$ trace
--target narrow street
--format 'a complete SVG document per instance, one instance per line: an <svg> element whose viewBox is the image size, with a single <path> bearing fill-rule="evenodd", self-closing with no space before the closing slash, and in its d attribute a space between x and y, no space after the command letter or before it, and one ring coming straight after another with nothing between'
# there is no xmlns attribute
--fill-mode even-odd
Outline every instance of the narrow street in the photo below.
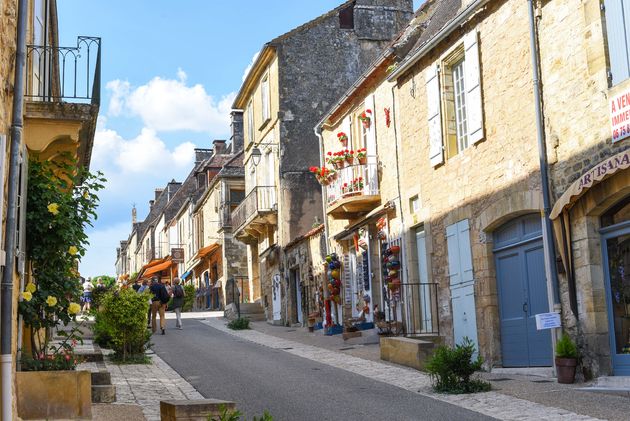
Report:
<svg viewBox="0 0 630 421"><path fill-rule="evenodd" d="M284 351L264 347L221 332L194 319L185 320L185 328L181 331L174 329L174 321L170 320L166 336L154 335L152 339L154 351L205 397L235 401L239 409L246 414L247 419L261 415L266 408L276 420L299 420L303 421L384 419L403 420L484 420L492 418L342 370L292 355Z"/></svg>

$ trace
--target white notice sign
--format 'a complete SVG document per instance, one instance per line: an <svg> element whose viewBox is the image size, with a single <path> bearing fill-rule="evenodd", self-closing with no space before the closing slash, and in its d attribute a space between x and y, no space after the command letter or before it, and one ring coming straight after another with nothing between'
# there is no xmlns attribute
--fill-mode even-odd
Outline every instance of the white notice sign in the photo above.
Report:
<svg viewBox="0 0 630 421"><path fill-rule="evenodd" d="M630 91L625 90L610 99L610 114L612 141L613 143L629 136L630 136Z"/></svg>
<svg viewBox="0 0 630 421"><path fill-rule="evenodd" d="M561 326L560 314L553 312L551 313L543 313L535 315L536 320L536 324L537 330L542 330L556 328L560 328Z"/></svg>

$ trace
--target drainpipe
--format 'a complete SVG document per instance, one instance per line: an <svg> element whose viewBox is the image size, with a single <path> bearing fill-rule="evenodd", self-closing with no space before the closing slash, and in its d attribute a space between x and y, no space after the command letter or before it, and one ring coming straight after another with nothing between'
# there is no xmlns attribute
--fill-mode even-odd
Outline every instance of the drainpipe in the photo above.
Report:
<svg viewBox="0 0 630 421"><path fill-rule="evenodd" d="M322 193L322 205L324 226L324 230L326 250L325 249L326 255L330 254L329 226L326 211L327 211L326 204L326 187L322 185L321 187ZM314 130L315 135L317 136L319 141L320 157L320 167L324 166L324 151L323 140L320 127L315 127Z"/></svg>
<svg viewBox="0 0 630 421"><path fill-rule="evenodd" d="M2 382L2 420L13 420L13 398L12 394L13 384L12 327L13 305L13 278L15 269L16 249L17 215L17 194L20 164L19 159L20 146L22 141L23 123L24 79L26 63L26 52L27 0L18 0L16 58L14 84L14 94L12 108L12 118L9 169L5 246L6 256L5 266L0 287L1 291L0 304L0 358Z"/></svg>
<svg viewBox="0 0 630 421"><path fill-rule="evenodd" d="M539 158L543 200L543 209L542 213L543 223L543 240L545 255L545 266L547 281L547 289L549 305L549 311L561 311L559 300L557 274L554 268L555 258L555 250L553 236L552 224L549 216L551 208L551 204L548 174L548 166L543 121L543 114L541 106L540 67L538 57L539 53L535 17L535 12L533 0L527 0L529 16L530 42L530 47L532 63L534 100ZM557 329L551 329L553 355L555 355L555 346L557 338ZM555 360L552 358L554 362L554 371L555 369Z"/></svg>

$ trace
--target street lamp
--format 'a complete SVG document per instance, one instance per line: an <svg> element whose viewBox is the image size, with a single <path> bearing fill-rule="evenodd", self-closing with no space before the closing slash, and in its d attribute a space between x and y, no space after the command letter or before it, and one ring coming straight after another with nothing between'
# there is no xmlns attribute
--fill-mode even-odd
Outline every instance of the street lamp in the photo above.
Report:
<svg viewBox="0 0 630 421"><path fill-rule="evenodd" d="M254 166L258 166L258 163L259 165L262 154L262 153L258 147L255 147L252 149L251 156Z"/></svg>

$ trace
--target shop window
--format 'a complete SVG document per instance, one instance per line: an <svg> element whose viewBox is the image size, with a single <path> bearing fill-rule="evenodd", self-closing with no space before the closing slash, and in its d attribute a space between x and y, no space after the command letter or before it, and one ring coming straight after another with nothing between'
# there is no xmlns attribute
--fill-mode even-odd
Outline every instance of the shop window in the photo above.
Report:
<svg viewBox="0 0 630 421"><path fill-rule="evenodd" d="M623 222L630 221L630 195L615 205L604 214L601 219L602 227L606 227L618 224Z"/></svg>
<svg viewBox="0 0 630 421"><path fill-rule="evenodd" d="M605 5L606 30L610 70L611 85L615 85L629 78L630 78L630 29L627 17L630 12L630 0L606 0Z"/></svg>

